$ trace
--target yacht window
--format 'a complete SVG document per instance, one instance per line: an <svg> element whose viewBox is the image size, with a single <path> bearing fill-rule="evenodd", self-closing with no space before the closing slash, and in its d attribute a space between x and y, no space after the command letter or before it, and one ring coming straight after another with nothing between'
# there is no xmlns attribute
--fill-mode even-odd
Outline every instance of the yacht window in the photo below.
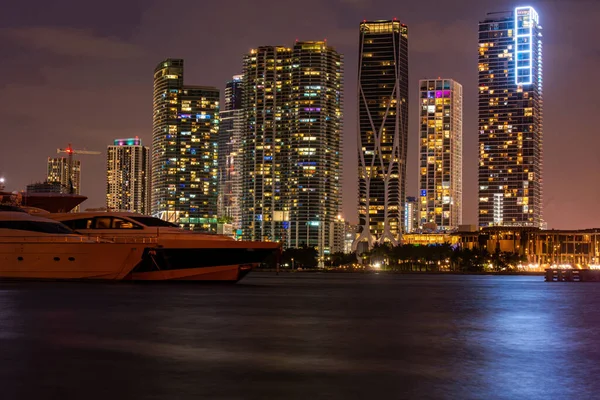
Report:
<svg viewBox="0 0 600 400"><path fill-rule="evenodd" d="M87 219L78 219L65 221L61 221L61 222L69 227L74 230L87 229L91 229L92 227L93 219L89 218Z"/></svg>
<svg viewBox="0 0 600 400"><path fill-rule="evenodd" d="M132 219L136 221L149 227L178 227L178 225L162 220L158 218L150 217L139 217L135 216L137 217L129 217Z"/></svg>
<svg viewBox="0 0 600 400"><path fill-rule="evenodd" d="M60 223L55 222L51 222L29 221L24 220L20 221L18 220L16 221L0 221L0 229L5 229L26 231L53 234L74 234L74 232L66 226Z"/></svg>
<svg viewBox="0 0 600 400"><path fill-rule="evenodd" d="M111 227L111 218L109 217L99 217L95 219L95 222L94 229L110 229Z"/></svg>
<svg viewBox="0 0 600 400"><path fill-rule="evenodd" d="M133 222L122 218L112 217L96 217L95 220L94 229L144 229L139 225Z"/></svg>
<svg viewBox="0 0 600 400"><path fill-rule="evenodd" d="M120 218L113 218L112 221L112 225L111 225L113 229L142 229L142 227L130 221Z"/></svg>

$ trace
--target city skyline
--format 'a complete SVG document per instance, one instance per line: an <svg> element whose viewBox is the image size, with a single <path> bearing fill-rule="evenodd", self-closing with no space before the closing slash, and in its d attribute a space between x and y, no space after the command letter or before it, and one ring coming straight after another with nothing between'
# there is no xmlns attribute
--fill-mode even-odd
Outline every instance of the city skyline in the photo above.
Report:
<svg viewBox="0 0 600 400"><path fill-rule="evenodd" d="M355 96L352 92L355 78L353 49L357 46L356 25L363 17L396 16L411 27L411 71L410 98L414 102L418 79L434 76L452 77L465 86L465 158L464 169L465 223L476 223L477 196L476 191L476 116L472 113L476 100L476 73L473 69L476 48L477 24L488 12L514 9L514 3L474 4L461 6L459 12L445 16L449 21L430 20L425 9L414 6L404 11L381 2L374 2L376 11L345 6L337 19L332 11L319 18L334 21L333 28L320 28L319 23L295 22L289 27L276 26L277 38L271 33L251 34L239 42L237 47L230 41L220 42L222 57L215 62L204 57L202 62L184 49L160 44L151 50L142 41L122 40L125 44L121 47L122 32L95 32L86 36L84 31L58 32L68 37L81 35L116 50L118 58L109 56L95 67L84 63L77 69L62 65L52 54L70 50L79 51L83 59L94 57L80 48L58 49L34 40L40 29L20 29L11 21L7 22L19 40L2 46L24 50L20 59L43 57L52 60L41 71L35 64L29 65L27 87L42 85L53 87L55 80L68 72L71 77L67 85L57 91L75 94L84 98L68 116L73 120L66 126L44 112L28 119L7 117L10 129L17 136L30 132L42 118L46 122L48 139L36 133L37 149L31 149L32 166L16 171L10 168L17 164L13 154L4 154L0 169L10 190L23 189L27 183L41 180L44 168L40 162L52 153L56 142L75 142L79 148L103 148L111 137L138 134L149 143L148 125L147 76L140 67L154 64L166 55L174 55L186 59L189 81L215 86L222 90L227 77L239 72L239 57L254 45L265 43L287 43L295 37L310 38L327 37L329 42L346 56L346 82L344 188L344 218L355 222L355 190L352 143L355 133ZM545 192L545 219L551 227L563 228L600 226L600 222L586 212L594 206L595 188L585 184L585 177L597 168L598 161L590 149L595 147L594 125L584 120L594 103L590 94L596 84L586 85L583 78L599 64L596 54L579 53L574 37L587 37L587 24L571 22L572 30L559 34L545 30L545 109L546 113L545 158L561 161L547 164L544 172ZM111 115L110 121L95 124L88 121L91 111L86 107L98 104L86 94L95 86L98 98L104 96L104 90L86 77L99 67L101 81L108 85L124 78L117 74L117 64L127 79L121 89L123 94L114 99L105 111ZM583 9L582 2L569 2L569 8L562 8L560 3L532 3L546 25L590 18L596 13L593 2ZM103 170L100 159L85 159L86 182L84 186L90 199L83 206L90 207L102 205ZM414 105L410 111L411 126L409 130L408 185L407 195L417 195L417 130L414 123L417 115ZM428 32L432 26L461 37L445 51L440 51L440 44ZM14 79L0 99L6 102L9 95L22 99L22 93L13 91L24 82L17 74L8 73ZM575 107L559 99L583 96L582 105ZM19 60L12 60L2 69L19 72ZM11 149L19 149L24 145L6 138ZM38 26L43 23L33 18L28 26ZM458 23L449 23L453 15L458 17ZM227 71L215 72L211 64ZM147 54L135 53L138 48L144 48ZM458 57L448 57L450 51L457 52ZM330 11L334 2L322 6ZM126 11L129 19L137 10ZM58 107L63 102L58 95L56 102ZM13 103L7 110L19 110ZM39 94L43 100L46 95L42 89ZM441 5L441 11L452 11ZM101 41L106 37L116 39Z"/></svg>

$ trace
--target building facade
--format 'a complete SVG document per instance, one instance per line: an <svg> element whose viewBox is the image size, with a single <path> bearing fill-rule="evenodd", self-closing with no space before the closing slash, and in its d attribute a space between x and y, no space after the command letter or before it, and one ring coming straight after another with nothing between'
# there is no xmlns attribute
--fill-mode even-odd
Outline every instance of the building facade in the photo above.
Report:
<svg viewBox="0 0 600 400"><path fill-rule="evenodd" d="M44 181L46 182L41 182L30 184L26 186L26 193L54 193L65 194L69 193L69 190L58 182L52 182Z"/></svg>
<svg viewBox="0 0 600 400"><path fill-rule="evenodd" d="M78 160L73 160L72 172L72 176L69 176L69 159L66 157L59 157L57 158L48 158L47 173L47 177L46 181L50 183L59 183L64 189L64 193L80 194L81 166L81 162Z"/></svg>
<svg viewBox="0 0 600 400"><path fill-rule="evenodd" d="M462 222L462 130L463 100L462 85L451 79L420 80L420 115L419 146L420 150L419 179L420 196L419 201L419 226L435 226L434 230L446 232L456 230Z"/></svg>
<svg viewBox="0 0 600 400"><path fill-rule="evenodd" d="M154 72L153 133L152 153L151 206L151 214L178 224L184 228L194 230L216 232L217 204L217 146L219 123L219 89L211 87L184 85L184 62L180 59L168 59L158 64Z"/></svg>
<svg viewBox="0 0 600 400"><path fill-rule="evenodd" d="M420 229L419 222L419 202L417 198L407 195L404 208L405 211L404 216L404 233L412 233Z"/></svg>
<svg viewBox="0 0 600 400"><path fill-rule="evenodd" d="M241 229L241 211L240 207L241 193L241 163L240 150L243 126L242 91L242 75L236 75L226 85L224 106L220 113L220 125L218 137L218 215L236 231Z"/></svg>
<svg viewBox="0 0 600 400"><path fill-rule="evenodd" d="M542 54L542 36L538 13L531 7L517 7L514 12L489 14L487 18L479 23L479 227L500 226L543 227L543 147Z"/></svg>
<svg viewBox="0 0 600 400"><path fill-rule="evenodd" d="M150 214L149 205L149 169L150 156L148 147L143 147L141 139L137 138L117 139L107 150L107 176L106 209L110 211L126 211L144 214Z"/></svg>
<svg viewBox="0 0 600 400"><path fill-rule="evenodd" d="M297 41L293 47L258 47L244 58L243 95L244 121L242 148L244 160L242 182L242 222L244 239L280 241L287 247L315 246L321 257L331 252L335 245L336 220L340 210L343 86L343 57L324 42L309 42Z"/></svg>
<svg viewBox="0 0 600 400"><path fill-rule="evenodd" d="M521 227L488 227L476 232L458 234L461 247L472 249L484 249L491 253L500 252L516 253L523 256L527 259L528 268L539 271L549 268L563 267L570 268L600 268L600 229L566 230L541 230L537 228Z"/></svg>
<svg viewBox="0 0 600 400"><path fill-rule="evenodd" d="M80 194L81 174L81 162L78 160L72 160L72 172L69 171L69 158L65 157L59 157L55 158L48 158L47 173L47 177L46 181L49 183L58 183L63 189L63 193ZM73 208L73 212L80 212L80 206Z"/></svg>
<svg viewBox="0 0 600 400"><path fill-rule="evenodd" d="M393 246L401 242L404 222L404 210L406 175L406 163L408 132L408 27L395 20L390 21L365 21L360 24L358 93L359 115L358 153L359 159L359 213L358 236L353 246L354 250L362 251L366 248L370 248L376 243L390 242Z"/></svg>

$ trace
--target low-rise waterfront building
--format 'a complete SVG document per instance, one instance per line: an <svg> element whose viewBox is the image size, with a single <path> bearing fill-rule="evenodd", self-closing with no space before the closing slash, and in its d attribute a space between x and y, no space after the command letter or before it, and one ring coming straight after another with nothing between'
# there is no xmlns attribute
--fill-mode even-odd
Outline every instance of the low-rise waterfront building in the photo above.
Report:
<svg viewBox="0 0 600 400"><path fill-rule="evenodd" d="M454 235L458 237L458 242L463 248L476 249L484 249L491 253L498 252L512 252L525 256L532 269L542 269L554 266L561 266L575 268L589 268L600 264L600 229L568 230L541 230L536 228L518 227L489 227L477 232L459 232Z"/></svg>

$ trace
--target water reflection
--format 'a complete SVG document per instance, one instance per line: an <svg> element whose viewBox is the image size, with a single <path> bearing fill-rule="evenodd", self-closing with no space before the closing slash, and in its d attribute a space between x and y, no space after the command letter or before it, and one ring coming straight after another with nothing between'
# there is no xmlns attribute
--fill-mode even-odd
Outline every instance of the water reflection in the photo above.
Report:
<svg viewBox="0 0 600 400"><path fill-rule="evenodd" d="M238 285L152 285L42 284L0 283L0 385L6 398L60 397L65 398L299 398L467 398L480 399L591 398L596 397L599 355L595 332L599 327L597 285L578 283L544 283L542 277L505 277L317 275L305 274L281 276L254 274Z"/></svg>

